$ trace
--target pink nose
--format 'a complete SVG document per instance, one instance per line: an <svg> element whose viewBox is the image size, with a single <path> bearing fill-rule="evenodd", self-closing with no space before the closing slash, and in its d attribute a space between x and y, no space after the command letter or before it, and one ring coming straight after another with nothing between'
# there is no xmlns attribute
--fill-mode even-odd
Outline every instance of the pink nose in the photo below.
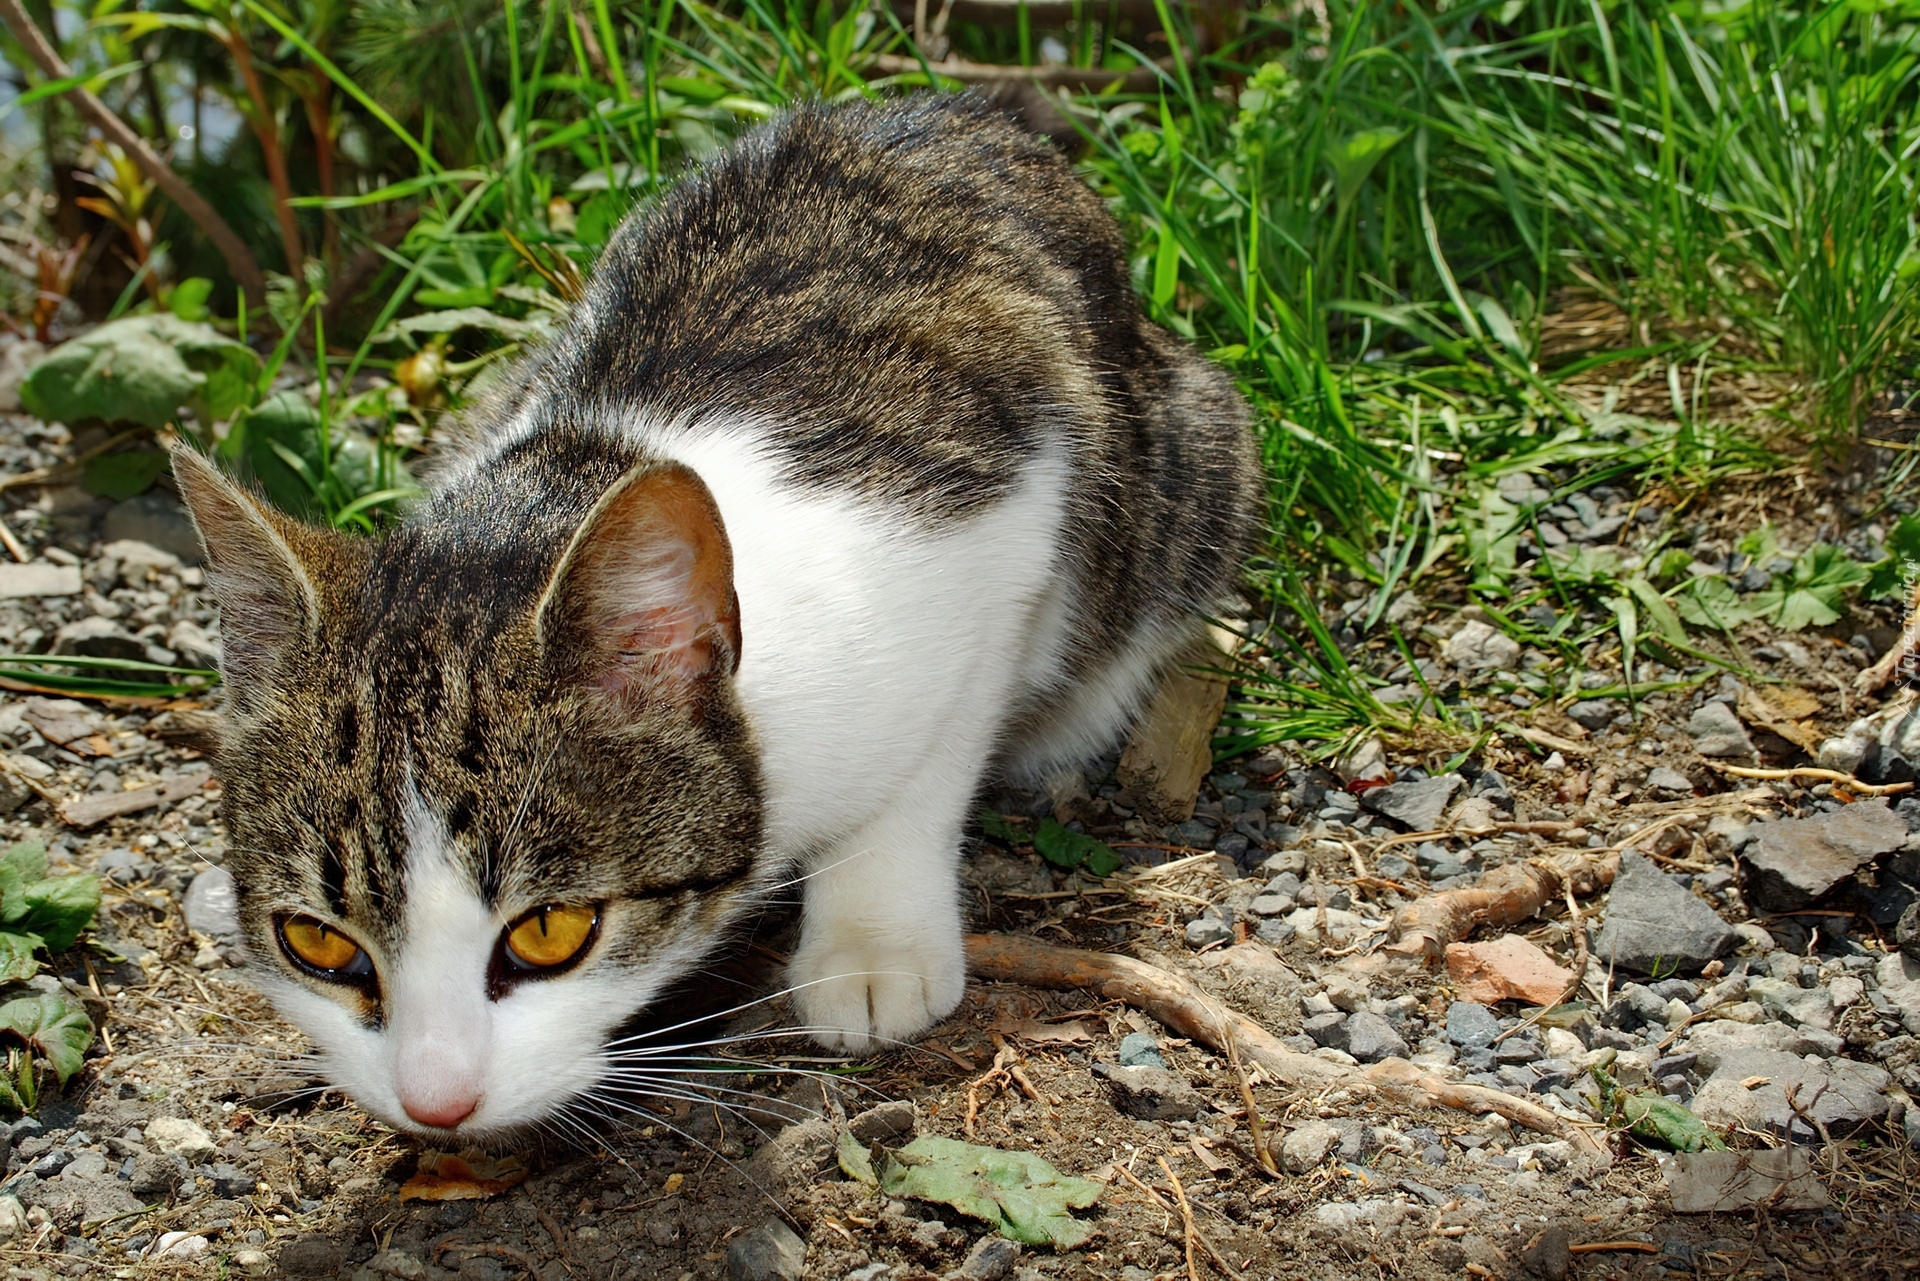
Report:
<svg viewBox="0 0 1920 1281"><path fill-rule="evenodd" d="M456 1127L474 1112L479 1102L478 1095L463 1092L454 1095L422 1100L402 1098L403 1107L410 1118L423 1125L449 1129Z"/></svg>

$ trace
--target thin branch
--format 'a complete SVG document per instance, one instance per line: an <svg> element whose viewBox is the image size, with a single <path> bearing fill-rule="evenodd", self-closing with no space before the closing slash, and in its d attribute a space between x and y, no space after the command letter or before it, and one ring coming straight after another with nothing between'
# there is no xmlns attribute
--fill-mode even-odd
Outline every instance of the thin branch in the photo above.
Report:
<svg viewBox="0 0 1920 1281"><path fill-rule="evenodd" d="M214 208L167 164L157 152L94 94L82 86L68 90L65 95L109 140L121 147L174 204L196 224L221 253L235 279L252 304L265 304L265 279L251 250ZM20 0L0 0L0 18L44 74L55 81L68 78L72 73L27 14Z"/></svg>

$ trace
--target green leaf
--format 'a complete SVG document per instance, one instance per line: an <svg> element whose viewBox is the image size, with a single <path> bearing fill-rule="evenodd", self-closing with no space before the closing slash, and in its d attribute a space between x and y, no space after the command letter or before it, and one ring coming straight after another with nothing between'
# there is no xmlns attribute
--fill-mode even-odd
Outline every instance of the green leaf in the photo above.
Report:
<svg viewBox="0 0 1920 1281"><path fill-rule="evenodd" d="M1920 575L1920 516L1908 515L1900 518L1889 533L1886 542L1887 558L1870 567L1870 578L1861 593L1869 599L1904 597L1911 591L1913 578Z"/></svg>
<svg viewBox="0 0 1920 1281"><path fill-rule="evenodd" d="M1680 618L1671 604L1646 578L1637 575L1627 581L1626 586L1653 622L1656 630L1661 637L1671 642L1685 644L1687 637Z"/></svg>
<svg viewBox="0 0 1920 1281"><path fill-rule="evenodd" d="M837 1157L839 1168L849 1177L870 1187L879 1187L879 1178L873 1167L869 1151L848 1131L841 1131L837 1146Z"/></svg>
<svg viewBox="0 0 1920 1281"><path fill-rule="evenodd" d="M26 885L22 894L28 909L14 927L41 936L47 951L57 953L71 947L81 933L92 921L99 907L101 893L99 879L91 873L75 873L70 875L36 881Z"/></svg>
<svg viewBox="0 0 1920 1281"><path fill-rule="evenodd" d="M16 842L0 855L0 893L14 893L6 878L12 876L21 883L44 879L49 866L49 857L45 843L35 840Z"/></svg>
<svg viewBox="0 0 1920 1281"><path fill-rule="evenodd" d="M207 320L211 314L208 303L214 284L209 278L195 276L181 281L174 286L167 300L169 309L179 318L185 321L194 322Z"/></svg>
<svg viewBox="0 0 1920 1281"><path fill-rule="evenodd" d="M321 412L303 395L290 389L267 397L237 421L220 448L244 478L256 479L275 504L296 515L319 516L324 508L314 486L332 483L337 499L348 500L375 491L378 474L377 448L359 431L336 425L328 437L323 459ZM394 479L400 488L413 489L411 478L395 463Z"/></svg>
<svg viewBox="0 0 1920 1281"><path fill-rule="evenodd" d="M244 400L261 365L252 350L203 324L191 323L167 312L114 320L59 346L32 367L21 387L22 403L42 419L72 423L93 420L136 423L156 429L174 421L187 405L208 423L228 417Z"/></svg>
<svg viewBox="0 0 1920 1281"><path fill-rule="evenodd" d="M1758 529L1740 538L1736 544L1736 551L1751 558L1756 565L1762 566L1780 552L1777 534L1769 521Z"/></svg>
<svg viewBox="0 0 1920 1281"><path fill-rule="evenodd" d="M1554 577L1566 582L1587 586L1599 586L1615 582L1625 570L1622 553L1611 547L1581 544L1548 552L1546 558L1550 563Z"/></svg>
<svg viewBox="0 0 1920 1281"><path fill-rule="evenodd" d="M40 968L34 952L45 944L38 935L5 930L0 932L0 982L23 982L33 977Z"/></svg>
<svg viewBox="0 0 1920 1281"><path fill-rule="evenodd" d="M1000 814L988 809L981 809L977 815L985 836L1009 845L1023 844L1025 838L1019 830L1015 828Z"/></svg>
<svg viewBox="0 0 1920 1281"><path fill-rule="evenodd" d="M93 1040L94 1028L84 1011L70 1006L62 996L41 994L0 1004L0 1032L11 1033L47 1060L63 1085L81 1067L83 1054Z"/></svg>
<svg viewBox="0 0 1920 1281"><path fill-rule="evenodd" d="M1094 837L1070 831L1050 817L1041 821L1033 837L1034 846L1043 857L1056 865L1070 870L1084 866L1092 875L1105 876L1122 866L1124 862L1111 847Z"/></svg>
<svg viewBox="0 0 1920 1281"><path fill-rule="evenodd" d="M1825 626L1838 621L1844 613L1847 592L1871 581L1872 570L1849 557L1843 548L1818 543L1796 558L1791 574L1776 578L1774 587L1751 598L1751 607L1783 630L1793 631L1812 626Z"/></svg>
<svg viewBox="0 0 1920 1281"><path fill-rule="evenodd" d="M81 484L87 492L116 500L127 499L146 491L168 467L168 455L157 450L129 450L95 457L86 463Z"/></svg>
<svg viewBox="0 0 1920 1281"><path fill-rule="evenodd" d="M13 1082L4 1070L0 1070L0 1105L23 1113L29 1109L16 1090Z"/></svg>
<svg viewBox="0 0 1920 1281"><path fill-rule="evenodd" d="M1636 1137L1661 1144L1676 1151L1726 1150L1726 1145L1715 1131L1682 1104L1652 1092L1628 1092L1619 1088L1604 1068L1596 1066L1592 1072L1600 1089L1603 1117L1613 1129L1625 1129Z"/></svg>
<svg viewBox="0 0 1920 1281"><path fill-rule="evenodd" d="M1757 616L1758 612L1748 604L1742 602L1726 579L1717 575L1694 578L1679 590L1671 602L1681 618L1694 625L1727 631Z"/></svg>
<svg viewBox="0 0 1920 1281"><path fill-rule="evenodd" d="M1337 205L1344 212L1373 170L1407 134L1407 129L1380 127L1359 131L1333 144L1327 153L1328 162L1334 173Z"/></svg>
<svg viewBox="0 0 1920 1281"><path fill-rule="evenodd" d="M1092 1225L1072 1217L1070 1209L1091 1207L1104 1189L1098 1182L1066 1176L1038 1155L983 1147L935 1136L922 1136L891 1155L879 1183L886 1194L942 1203L992 1224L1004 1235L1023 1244L1068 1249L1084 1243L1092 1235Z"/></svg>

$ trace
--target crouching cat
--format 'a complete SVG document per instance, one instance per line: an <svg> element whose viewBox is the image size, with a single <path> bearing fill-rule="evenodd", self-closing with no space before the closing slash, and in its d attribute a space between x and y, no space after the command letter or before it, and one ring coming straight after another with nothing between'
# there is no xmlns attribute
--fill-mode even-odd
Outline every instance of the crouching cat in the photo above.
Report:
<svg viewBox="0 0 1920 1281"><path fill-rule="evenodd" d="M463 439L404 525L371 540L306 527L269 509L189 450L176 453L176 475L204 539L222 619L227 706L218 758L242 927L271 996L321 1051L323 1072L388 1124L435 1139L500 1137L561 1110L609 1073L609 1040L662 992L710 960L772 896L803 894L802 935L788 974L800 1025L825 1045L860 1051L914 1037L953 1009L964 992L958 854L969 807L992 769L1037 776L1108 749L1238 575L1263 491L1242 403L1225 374L1139 314L1118 226L1058 153L973 97L926 98L889 106L803 107L748 135L619 231L567 325Z"/></svg>

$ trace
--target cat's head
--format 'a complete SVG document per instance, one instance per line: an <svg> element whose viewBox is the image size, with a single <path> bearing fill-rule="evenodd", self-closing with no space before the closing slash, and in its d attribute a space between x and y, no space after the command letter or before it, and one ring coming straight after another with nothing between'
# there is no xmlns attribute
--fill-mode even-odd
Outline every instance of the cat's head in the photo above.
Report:
<svg viewBox="0 0 1920 1281"><path fill-rule="evenodd" d="M428 1137L490 1140L539 1122L608 1076L610 1036L659 993L699 965L780 874L761 854L757 759L730 687L742 645L728 541L710 494L688 469L590 453L556 459L551 443L503 456L485 493L444 493L404 527L374 539L305 527L271 510L189 450L175 453L175 473L208 549L210 582L221 609L226 709L218 756L242 928L258 970L280 1009L316 1042L328 1075L383 1121Z"/></svg>

